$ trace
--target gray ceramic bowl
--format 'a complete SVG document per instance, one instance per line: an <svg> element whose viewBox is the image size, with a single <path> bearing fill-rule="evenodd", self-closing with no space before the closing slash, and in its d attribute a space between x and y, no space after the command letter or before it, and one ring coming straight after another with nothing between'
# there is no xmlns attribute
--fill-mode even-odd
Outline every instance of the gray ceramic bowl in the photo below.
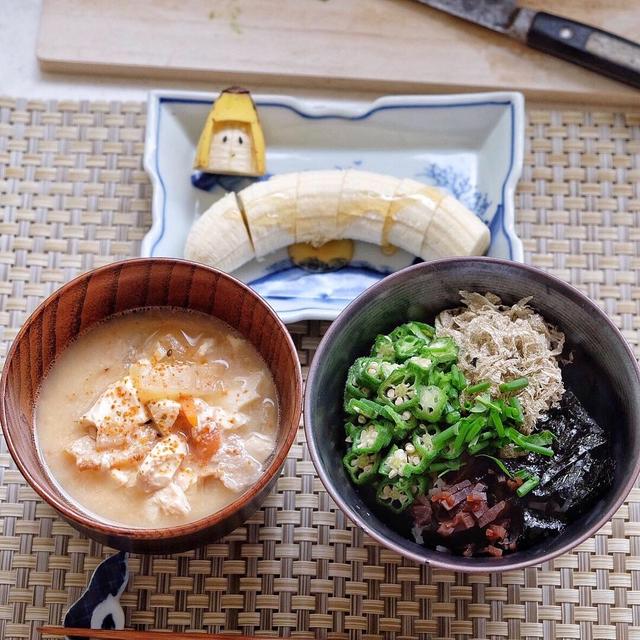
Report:
<svg viewBox="0 0 640 640"><path fill-rule="evenodd" d="M616 327L596 305L573 287L539 270L517 263L487 258L457 258L418 264L389 276L363 293L332 324L317 350L307 381L304 412L306 435L311 454L321 479L335 501L351 519L382 544L413 560L452 570L485 572L520 568L548 560L571 549L593 534L612 517L632 487L640 469L640 370L631 350ZM574 391L596 420L611 433L616 469L612 487L589 512L566 528L561 535L548 538L534 547L499 558L464 558L427 549L402 536L373 514L350 481L340 461L344 453L342 395L348 367L356 357L366 354L375 336L411 319L431 321L440 310L460 305L458 292L463 289L482 292L493 291L510 304L526 296L533 296L532 304L535 309L565 332L569 349L574 352L575 362L563 370L566 386Z"/></svg>

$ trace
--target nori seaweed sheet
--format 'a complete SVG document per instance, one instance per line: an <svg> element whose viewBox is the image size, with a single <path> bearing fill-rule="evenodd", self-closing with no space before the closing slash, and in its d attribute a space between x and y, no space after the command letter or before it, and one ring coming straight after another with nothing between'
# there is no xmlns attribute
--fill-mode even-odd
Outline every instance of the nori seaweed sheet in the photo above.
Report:
<svg viewBox="0 0 640 640"><path fill-rule="evenodd" d="M553 444L555 455L549 458L533 454L505 462L510 471L514 472L523 468L538 476L541 481L537 488L523 499L523 528L520 548L527 546L548 535L559 532L569 523L584 513L610 488L613 476L614 462L605 430L593 420L581 403L571 391L566 391L558 407L551 409L546 418L538 423L538 428L551 430L557 437Z"/></svg>

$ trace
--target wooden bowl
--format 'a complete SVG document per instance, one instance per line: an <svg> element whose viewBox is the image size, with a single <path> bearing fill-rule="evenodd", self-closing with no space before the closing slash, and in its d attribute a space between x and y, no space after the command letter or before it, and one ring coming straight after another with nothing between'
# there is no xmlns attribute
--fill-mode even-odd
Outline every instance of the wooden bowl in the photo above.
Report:
<svg viewBox="0 0 640 640"><path fill-rule="evenodd" d="M137 552L170 552L188 549L219 538L241 525L261 504L275 483L298 430L302 400L302 375L295 347L285 326L262 298L233 277L209 267L182 260L156 258L121 261L89 272L66 284L44 301L28 319L11 346L0 382L0 419L9 450L22 474L37 493L75 527L89 536L112 547ZM175 527L159 529L138 529L100 521L63 495L51 479L36 448L34 433L34 403L44 376L56 358L80 333L115 313L142 307L163 307L167 306L196 310L219 318L235 328L253 344L267 363L275 379L280 405L279 427L275 455L258 482L225 508L197 521Z"/></svg>

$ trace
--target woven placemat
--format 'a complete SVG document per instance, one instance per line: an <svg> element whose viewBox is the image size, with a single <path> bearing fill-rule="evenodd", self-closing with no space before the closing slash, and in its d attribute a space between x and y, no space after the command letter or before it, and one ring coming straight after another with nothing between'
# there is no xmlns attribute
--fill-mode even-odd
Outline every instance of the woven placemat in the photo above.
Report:
<svg viewBox="0 0 640 640"><path fill-rule="evenodd" d="M191 629L306 638L543 638L640 639L640 490L634 490L611 523L573 552L543 566L508 573L467 576L415 565L374 543L337 510L314 473L301 431L274 493L247 524L216 544L177 556L131 557L132 578L122 599L129 625L150 629ZM2 355L28 313L51 291L78 272L136 252L150 220L150 187L142 167L144 108L141 104L43 102L0 99L0 322ZM517 198L519 231L525 243L527 261L577 285L606 310L639 353L640 344L640 114L531 110L528 114L526 163ZM0 453L0 639L35 638L35 627L43 623L60 624L64 610L87 584L89 574L110 550L80 536L37 497L16 471L4 447ZM305 322L290 326L304 367L308 365L327 323Z"/></svg>

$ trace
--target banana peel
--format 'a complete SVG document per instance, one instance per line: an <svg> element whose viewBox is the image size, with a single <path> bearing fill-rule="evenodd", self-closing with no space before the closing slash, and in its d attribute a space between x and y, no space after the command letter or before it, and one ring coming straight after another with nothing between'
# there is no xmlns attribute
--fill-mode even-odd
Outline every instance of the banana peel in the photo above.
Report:
<svg viewBox="0 0 640 640"><path fill-rule="evenodd" d="M248 90L240 87L231 87L222 91L214 103L208 115L197 146L194 164L194 169L210 174L252 176L257 177L265 174L266 169L264 137L255 104Z"/></svg>

